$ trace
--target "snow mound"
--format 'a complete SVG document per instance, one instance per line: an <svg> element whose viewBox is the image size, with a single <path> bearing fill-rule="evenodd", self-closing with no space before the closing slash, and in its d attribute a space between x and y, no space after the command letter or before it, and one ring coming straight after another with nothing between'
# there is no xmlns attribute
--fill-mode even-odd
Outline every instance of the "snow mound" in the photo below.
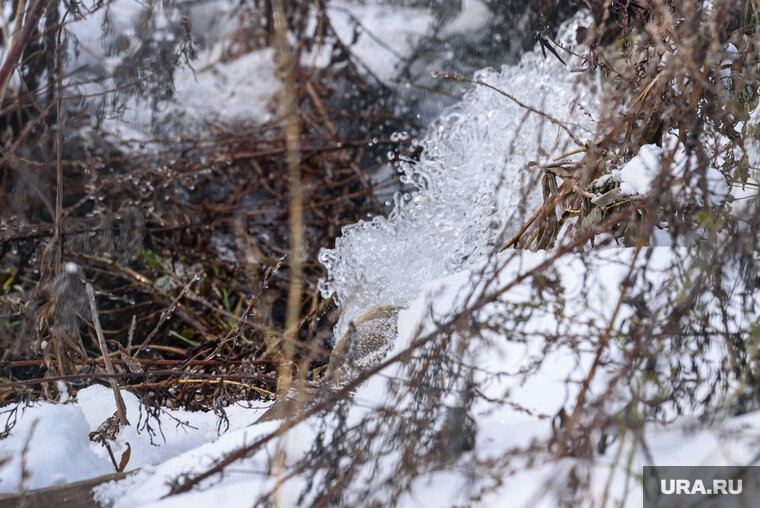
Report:
<svg viewBox="0 0 760 508"><path fill-rule="evenodd" d="M683 144L679 142L677 136L667 133L664 137L664 149L652 144L644 145L640 148L638 153L620 169L612 172L613 178L620 183L620 191L629 195L646 195L653 189L656 180L664 170L669 170L670 176L675 179L673 191L683 195L683 202L689 198L683 194L685 190L683 179L688 169L692 171L699 167L697 157L693 152L688 152ZM729 187L723 174L718 170L710 166L705 173L708 202L711 206L717 206L729 196ZM671 151L673 155L673 161L668 169L663 166ZM698 182L688 182L687 188L698 188ZM700 193L696 193L697 202L702 202Z"/></svg>
<svg viewBox="0 0 760 508"><path fill-rule="evenodd" d="M101 444L90 441L89 434L97 429L116 409L113 392L105 386L94 385L78 391L75 401L56 404L42 402L19 410L18 419L9 436L0 441L0 459L11 458L0 466L0 493L10 493L25 489L33 489L68 483L112 473L114 469L106 450ZM135 395L125 391L122 394L131 426L124 427L110 444L117 462L129 444L131 452L126 472L161 463L218 438L220 429L217 414L163 409L158 420L152 419L146 422L147 415ZM256 420L265 408L246 408L239 406L232 406L226 409L231 428L242 428ZM22 470L27 471L30 476L21 484Z"/></svg>
<svg viewBox="0 0 760 508"><path fill-rule="evenodd" d="M620 171L620 189L623 193L631 195L645 195L650 191L653 182L660 171L660 159L662 155L662 149L654 145L644 145L640 149L637 155L628 162Z"/></svg>
<svg viewBox="0 0 760 508"><path fill-rule="evenodd" d="M757 106L751 114L747 127L749 134L749 141L747 148L748 162L750 167L754 168L756 172L760 169L760 106Z"/></svg>
<svg viewBox="0 0 760 508"><path fill-rule="evenodd" d="M113 471L110 461L98 456L90 447L88 436L90 427L80 406L71 404L49 404L45 403L25 410L10 436L0 442L0 459L10 459L0 469L0 492L9 493L25 489L35 489L55 485L60 485L106 474ZM22 480L24 473L26 478Z"/></svg>
<svg viewBox="0 0 760 508"><path fill-rule="evenodd" d="M177 84L172 113L179 116L186 115L198 122L202 120L213 122L233 123L255 120L260 123L270 120L272 116L268 109L274 92L282 86L276 75L274 49L268 48L248 53L228 62L211 63L195 72L187 68L182 69L176 74Z"/></svg>

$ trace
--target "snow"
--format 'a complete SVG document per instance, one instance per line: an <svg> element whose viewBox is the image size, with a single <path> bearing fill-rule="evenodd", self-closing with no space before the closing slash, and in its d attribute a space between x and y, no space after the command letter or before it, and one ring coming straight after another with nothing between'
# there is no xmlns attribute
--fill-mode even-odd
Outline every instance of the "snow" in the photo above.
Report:
<svg viewBox="0 0 760 508"><path fill-rule="evenodd" d="M547 351L537 337L552 330L583 335L585 327L610 322L629 263L648 264L648 276L637 280L635 289L658 295L679 289L668 287L672 263L689 262L689 254L660 247L643 252L634 262L634 249L617 248L563 257L555 265L565 300L570 303L561 320L552 313L550 305L515 330L534 338L526 342L506 340L497 333L464 354L467 362L479 367L474 381L484 393L471 410L478 425L474 450L461 456L456 466L422 474L397 504L401 506L448 506L468 502L470 495L488 488L491 478L481 464L498 459L513 448L525 448L534 440L547 440L551 434L551 417L577 395L577 382L588 370L592 352L579 354L567 344ZM277 420L254 424L264 409L234 406L228 409L230 430L218 435L215 415L166 410L161 419L163 433L153 436L154 446L146 430L138 431L140 416L137 398L127 392L123 394L132 426L123 429L112 446L118 458L127 441L133 449L128 469L141 468L132 476L95 488L99 501L117 507L159 506L163 507L252 506L274 486L269 470L278 440L271 441L251 457L233 465L223 476L206 482L201 489L166 498L172 480L183 474L203 471L226 454L278 429ZM111 391L101 385L79 390L75 402L63 404L40 403L26 409L9 437L0 442L0 455L14 455L12 461L0 469L2 491L13 492L19 484L22 456L33 475L26 482L27 489L105 474L113 469L102 446L88 441L87 434L113 413L115 405ZM388 357L404 351L416 340L484 294L497 291L549 260L552 253L506 252L498 256L496 264L488 263L423 284L419 295L398 316L398 334ZM760 411L726 420L709 429L683 416L667 427L648 423L645 431L652 457L637 449L632 456L632 472L645 464L742 464L752 461L760 435ZM534 466L518 466L516 473L504 473L495 489L483 495L478 506L503 506L506 499L516 506L555 506L565 487L563 479L572 466L590 467L592 492L599 503L610 471L615 471L610 491L613 499L621 498L625 486L622 464L613 463L615 445L603 455L595 454L593 464L575 458L544 463L549 457L544 452ZM358 388L346 418L349 426L362 424L376 407L392 406L399 412L413 408L414 400L391 387L391 383L408 378L405 363L391 364ZM386 490L401 460L400 451L386 452L375 469L366 466L351 485L370 488L370 498L357 498L349 488L345 501L351 503L387 501ZM338 421L320 414L304 421L286 434L287 458L291 468L310 454L311 444L320 430L329 434ZM507 305L528 302L533 298L529 276L481 310L481 320ZM282 489L281 506L295 506L306 485L303 476L289 477ZM542 367L527 378L519 372L536 354L546 355ZM640 488L634 479L624 506L641 506ZM614 324L623 331L633 309L626 304ZM593 394L608 381L603 372L591 388ZM442 409L456 407L455 397L441 400ZM31 425L40 419L33 439L28 440ZM178 426L169 415L195 427ZM498 403L508 391L507 404Z"/></svg>
<svg viewBox="0 0 760 508"><path fill-rule="evenodd" d="M662 149L654 145L644 145L640 149L637 155L628 162L620 171L619 178L621 191L626 194L633 195L645 195L650 191L655 178L660 172L660 160L662 156Z"/></svg>
<svg viewBox="0 0 760 508"><path fill-rule="evenodd" d="M485 324L492 316L511 316L505 309L528 308L536 301L535 268L552 261L551 277L563 288L523 321L515 317L509 335L485 330L478 342L465 331L451 335L448 347L461 346L461 364L474 365L473 380L482 393L471 408L477 428L473 449L461 453L453 463L421 473L396 504L400 506L447 506L470 503L477 493L479 506L555 506L566 493L565 479L573 467L589 469L593 504L600 505L609 480L611 505L641 506L642 496L636 475L643 464L746 464L758 461L754 453L760 441L760 411L718 421L710 427L683 415L667 426L646 423L647 451L636 448L621 434L606 453L593 452L593 461L566 458L556 461L544 450L530 466L518 456L514 470L493 477L483 464L498 462L513 449L526 449L533 441L546 443L552 432L552 417L562 409L572 409L580 384L593 362L594 350L575 347L595 329L609 326L625 337L636 314L636 300L624 300L616 312L622 285L631 265L648 269L633 281L632 291L644 296L653 308L663 308L680 290L678 274L688 274L696 255L688 250L654 247L637 251L620 247L570 253L554 261L554 252L497 251L542 201L535 184L539 175L526 169L530 161L545 161L575 146L567 133L487 87L471 87L462 103L444 112L421 143L425 149L420 162L402 161L397 169L415 191L396 197L392 215L345 228L334 249L320 255L330 274L322 293L335 293L344 313L335 333L340 338L353 320L375 306L399 306L396 334L386 358L398 355L485 296L490 302L474 314L474 321ZM122 392L131 425L122 429L110 446L118 459L130 444L129 477L96 487L96 498L105 505L117 507L159 506L163 507L250 506L271 492L275 481L270 472L277 445L284 445L290 472L311 454L318 435L330 441L342 423L371 429L373 412L390 406L399 414L416 409L414 398L401 388L411 375L407 362L390 364L356 389L344 421L330 413L309 418L196 490L167 498L171 482L187 474L203 472L229 453L279 429L280 421L255 423L267 408L237 405L226 408L230 427L220 432L216 414L162 409L158 422L149 418L134 394ZM71 395L63 389L59 404L41 402L19 409L18 421L0 447L0 493L72 482L114 472L106 449L87 438L116 410L112 391L96 384ZM178 70L177 101L194 107L182 114L169 105L160 118L201 122L235 122L266 118L268 100L277 83L271 51L264 50L219 63L211 50L204 54L196 71ZM562 65L534 50L517 65L480 71L476 77L561 120L573 123L573 133L583 141L594 137L598 93L594 81L579 82ZM399 45L382 49L364 29L352 49L369 60L370 70L388 79L413 38L428 29L425 10L334 1L329 8L340 31L353 15L379 39ZM686 191L698 182L679 182L696 157L667 136L664 149L647 144L613 175L626 195L646 195L657 182L667 153L674 153L670 173L675 191ZM374 461L363 465L346 493L345 505L389 505L394 478L404 460L403 449L383 450L381 439L366 444ZM301 474L286 476L280 491L282 507L314 502L307 481L320 481L320 472L313 479ZM462 14L443 27L452 33L478 29L485 21L480 0L465 0ZM624 340L609 345L609 361L590 385L590 396L600 395L613 378L615 362L626 350ZM722 173L710 166L706 173L709 204L721 205L731 191ZM754 318L735 299L741 288L729 292L728 331ZM459 406L457 380L436 404L450 416ZM706 372L722 362L724 352L720 344L708 345ZM137 135L146 135L143 112L135 112L134 124L124 124ZM544 360L528 375L523 371L536 357ZM614 415L618 401L611 397L604 409ZM616 446L631 463L614 461ZM396 431L380 422L380 436ZM672 360L669 350L662 350L662 360ZM418 23L405 22L412 15L421 16ZM563 29L571 35L577 19ZM550 343L544 336L563 338ZM712 301L699 302L709 310Z"/></svg>
<svg viewBox="0 0 760 508"><path fill-rule="evenodd" d="M476 32L486 27L492 15L488 7L479 0L463 0L461 11L456 17L445 24L438 33L438 37L447 37L456 34L468 32Z"/></svg>
<svg viewBox="0 0 760 508"><path fill-rule="evenodd" d="M117 0L98 10L88 5L85 10L93 9L94 13L68 25L67 29L77 40L78 54L68 65L71 70L87 64L88 72L107 79L77 86L79 94L92 96L91 104L93 111L99 107L98 99L102 93L122 85L112 78L121 63L140 49L140 40L136 35L143 11L152 9L153 37L160 43L172 43L180 36L175 33L184 15L188 16L194 41L200 42L200 50L194 60L177 68L174 73L174 92L171 98L155 105L143 94L131 98L103 122L102 128L116 140L147 143L156 138L186 138L193 130L201 133L211 125L260 124L273 120L273 97L281 87L273 50L269 48L253 50L231 59L222 58L230 44L229 37L241 21L235 15L236 3L226 1L187 6L146 5L135 0ZM417 41L433 29L433 16L427 9L388 5L383 3L336 0L328 3L327 14L341 41L347 45L366 71L386 82L394 79L403 60L411 54ZM303 52L304 65L327 66L332 56L332 44L318 44L316 50Z"/></svg>
<svg viewBox="0 0 760 508"><path fill-rule="evenodd" d="M396 77L399 64L410 54L418 40L429 33L433 25L433 15L426 9L383 3L376 0L363 1L333 0L328 4L327 11L338 37L351 51L365 69L382 81L388 81ZM331 56L331 48L324 46L316 53L305 54L302 58L302 62L307 65L314 63L322 68L329 63Z"/></svg>
<svg viewBox="0 0 760 508"><path fill-rule="evenodd" d="M137 0L115 0L104 6L96 1L83 2L81 6L82 15L67 24L66 29L69 34L73 35L77 50L75 59L69 63L69 69L72 70L84 65L97 66L103 64L110 45L119 35L134 36L133 27L141 11L144 6ZM104 35L104 24L107 30Z"/></svg>
<svg viewBox="0 0 760 508"><path fill-rule="evenodd" d="M699 167L697 156L693 152L689 153L673 134L666 134L664 138L665 149L651 144L643 145L637 154L620 169L612 171L612 177L620 183L620 192L629 195L646 195L651 191L658 177L665 171L672 178L676 180L671 187L675 193L685 194L686 190L690 190L689 196L684 196L683 202L690 201L692 195L696 196L696 202L701 203L702 199L698 192L692 190L698 188L699 182L683 182L684 175L689 170L693 171ZM708 202L711 206L717 206L726 200L727 196L731 193L725 177L720 171L710 165L705 173ZM664 164L671 151L673 155L672 163L668 168Z"/></svg>
<svg viewBox="0 0 760 508"><path fill-rule="evenodd" d="M757 106L751 114L749 121L745 127L745 130L748 135L749 142L747 149L748 163L756 172L760 171L760 106Z"/></svg>
<svg viewBox="0 0 760 508"><path fill-rule="evenodd" d="M479 366L482 378L476 378L475 384L484 391L484 400L477 402L474 411L478 427L477 444L474 453L482 459L496 459L513 447L526 447L532 439L546 440L551 434L550 418L541 419L538 415L553 416L577 395L577 383L588 370L591 352L579 356L569 345L546 353L539 341L540 334L558 328L564 333L583 335L584 326L595 320L597 325L610 322L628 264L633 262L633 249L615 248L593 253L564 256L555 265L564 288L563 299L571 304L565 308L560 322L549 312L533 315L525 330L536 335L531 343L510 342L497 335L486 347L478 342L478 351L470 363ZM760 437L760 411L729 419L709 429L683 416L667 427L650 423L643 432L654 455L648 458L642 450L633 454L631 470L635 475L641 466L650 464L669 465L720 465L756 463L754 450ZM456 315L480 294L472 283L497 273L499 282L492 285L492 292L546 261L551 253L516 253L502 254L497 268L459 273L424 285L420 295L399 316L399 334L391 356L407 347L414 337L433 331L445 316ZM503 486L480 501L479 506L502 506L507 498L512 506L556 506L557 499L549 486L556 477L560 483L553 486L559 492L566 488L562 482L569 467L584 461L560 461L500 477ZM453 505L466 502L470 490L486 479L475 469L467 472L466 462L457 468L459 475L449 470L418 478L404 506ZM641 254L635 264L648 263L648 273L632 291L646 288L647 294L658 295L678 290L669 286L674 264L691 262L687 253L660 247ZM612 451L604 455L595 454L591 482L595 502L599 504L611 466L616 471L622 466L611 462ZM529 279L505 293L501 299L514 303L531 300ZM535 353L545 355L541 369L523 381L518 372ZM625 335L625 322L634 310L626 305L613 324ZM634 481L632 493L623 506L641 506L641 489ZM620 474L611 490L613 498L620 497L624 489L624 475ZM608 379L603 375L592 384L592 393L607 386ZM508 406L487 402L501 397L509 389ZM396 372L383 372L384 377L404 376L401 365ZM484 314L498 311L498 305L492 305ZM368 385L384 383L377 377L369 381ZM571 322L569 330L561 328ZM498 372L502 377L491 377Z"/></svg>
<svg viewBox="0 0 760 508"><path fill-rule="evenodd" d="M78 391L75 402L67 402L65 397L57 404L42 402L20 409L19 421L8 438L0 441L0 458L11 457L10 461L0 467L0 493L16 492L23 469L31 475L24 483L25 488L30 489L62 484L112 473L114 469L106 450L102 445L90 441L88 436L116 411L113 392L104 386L94 385ZM218 437L218 420L216 414L163 409L160 428L155 420L147 421L153 430L153 435L144 426L146 415L136 396L128 392L122 392L131 425L123 429L110 445L117 461L130 443L131 452L126 472L163 462L170 458L196 448ZM263 409L232 406L227 411L231 428L243 428L259 417Z"/></svg>
<svg viewBox="0 0 760 508"><path fill-rule="evenodd" d="M96 489L96 499L113 503L114 508L140 506L150 506L158 501L169 492L168 481L182 474L194 471L201 471L212 466L215 460L222 457L228 452L254 441L262 431L261 427L274 427L273 422L248 429L240 429L229 431L217 439L205 443L179 456L171 458L156 466L142 469L133 476L124 480L109 483ZM224 482L215 484L213 488L178 496L160 503L161 506L210 506L236 506L240 505L251 506L266 482L261 480L266 470L264 462L257 468L247 464L225 475Z"/></svg>
<svg viewBox="0 0 760 508"><path fill-rule="evenodd" d="M230 59L221 58L229 44L225 38L237 27L238 20L233 16L234 4L226 1L209 3L196 6L166 6L160 3L147 5L134 0L117 0L97 10L95 4L82 6L87 16L67 25L67 30L76 42L76 57L68 63L69 71L85 66L84 82L73 87L79 93L92 97L89 101L92 111L98 110L101 93L126 86L113 77L122 73L120 66L139 51L145 51L138 35L145 11L151 11L151 36L155 44L166 46L171 53L177 53L178 29L183 29L183 16L190 16L193 40L203 46L196 58L188 63L184 62L174 70L174 92L171 98L154 104L142 86L140 93L130 97L104 120L101 127L116 140L146 142L156 138L188 136L193 131L203 132L209 125L251 123L263 123L272 119L271 101L281 85L277 77L273 50L269 48L254 50ZM87 77L103 78L90 83ZM201 32L196 25L207 28Z"/></svg>
<svg viewBox="0 0 760 508"><path fill-rule="evenodd" d="M199 71L184 68L176 75L177 85L173 102L176 106L172 108L172 114L188 116L196 121L220 122L229 124L253 120L264 123L273 117L268 108L274 92L282 86L276 76L274 49L267 48L259 51L253 51L229 62L207 63L198 65Z"/></svg>
<svg viewBox="0 0 760 508"><path fill-rule="evenodd" d="M27 409L21 416L10 437L0 441L0 457L10 459L0 469L0 492L7 493L25 489L34 489L73 482L108 473L113 468L108 461L98 456L90 447L88 436L90 428L80 406L71 404L42 404L37 407ZM22 481L22 471L29 475Z"/></svg>
<svg viewBox="0 0 760 508"><path fill-rule="evenodd" d="M272 97L282 85L276 75L274 52L271 48L253 51L228 61L218 61L218 48L203 53L192 63L192 67L180 67L174 72L175 90L172 98L158 104L154 111L147 99L139 97L131 97L116 115L105 119L102 128L118 140L146 142L158 136L187 136L193 131L201 132L211 125L231 125L249 123L264 123L273 119ZM95 83L82 87L92 94L113 85L110 79L100 83Z"/></svg>

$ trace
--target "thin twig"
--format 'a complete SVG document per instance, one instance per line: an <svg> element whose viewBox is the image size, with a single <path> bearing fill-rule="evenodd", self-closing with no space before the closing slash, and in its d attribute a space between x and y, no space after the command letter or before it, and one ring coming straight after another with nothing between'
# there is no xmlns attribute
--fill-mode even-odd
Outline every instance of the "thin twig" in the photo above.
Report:
<svg viewBox="0 0 760 508"><path fill-rule="evenodd" d="M224 379L171 379L150 383L143 383L135 387L141 387L139 388L162 386L160 385L173 383L182 384L222 384L243 387L260 393L268 397L274 397L275 393L247 383ZM122 386L122 389L130 388L130 386Z"/></svg>
<svg viewBox="0 0 760 508"><path fill-rule="evenodd" d="M566 435L571 432L579 416L584 403L587 392L601 362L603 354L606 349L612 334L616 320L627 296L627 292L630 287L630 278L636 265L636 262L643 246L643 242L639 241L634 252L627 274L620 286L620 294L613 312L609 320L608 325L603 334L599 340L593 362L587 374L582 383L581 388L576 398L575 405L572 412L564 426ZM562 457L566 450L566 440L559 440L559 442L554 454L556 458Z"/></svg>
<svg viewBox="0 0 760 508"><path fill-rule="evenodd" d="M17 30L13 36L13 44L7 54L5 60L0 68L0 104L4 97L9 80L31 38L31 33L42 14L43 8L43 2L38 1L31 5L27 11L26 21L21 32L17 36ZM16 12L17 17L16 26L20 26L20 20L23 16L23 12ZM22 5L21 0L19 0L18 6Z"/></svg>
<svg viewBox="0 0 760 508"><path fill-rule="evenodd" d="M73 374L23 380L4 383L0 383L0 390L19 387L30 386L60 381L68 382L73 381L79 381L99 379L121 379L148 378L158 376L186 376L191 375L197 378L212 379L251 380L259 380L269 382L273 382L273 377L262 375L240 374L198 373L172 369L166 370L161 370L141 372L104 373Z"/></svg>
<svg viewBox="0 0 760 508"><path fill-rule="evenodd" d="M516 243L517 243L522 235L530 226L533 222L540 214L543 208L544 207L539 207L536 211L512 238L500 250L500 252L505 250L509 248Z"/></svg>
<svg viewBox="0 0 760 508"><path fill-rule="evenodd" d="M136 316L137 315L133 314L130 326L128 333L127 351L131 351L132 349L133 342L135 329L136 325Z"/></svg>
<svg viewBox="0 0 760 508"><path fill-rule="evenodd" d="M545 118L565 131L574 142L581 147L585 146L584 142L580 141L568 127L564 123L547 113L539 110L529 105L524 103L512 95L492 85L481 80L474 80L454 73L436 72L433 75L446 79L452 79L456 81L469 83L485 87L491 89L515 102L519 106L533 113Z"/></svg>
<svg viewBox="0 0 760 508"><path fill-rule="evenodd" d="M200 274L198 273L192 277L188 283L182 289L175 299L173 299L167 311L162 314L157 324L138 349L133 356L135 358L147 347L150 341L157 333L166 320L169 318L176 308L179 302L189 290L194 282L200 279ZM133 317L133 326L134 324L134 315Z"/></svg>
<svg viewBox="0 0 760 508"><path fill-rule="evenodd" d="M107 373L113 375L115 372L109 356L99 319L93 288L91 284L87 281L86 289L89 300L92 316L93 323L95 327L100 348L103 355L104 363ZM117 379L112 377L109 382L114 393L120 423L123 427L129 425L126 414L126 408L120 392Z"/></svg>
<svg viewBox="0 0 760 508"><path fill-rule="evenodd" d="M135 359L133 360L143 365L198 366L235 366L244 364L248 366L251 365L270 365L274 362L270 360L195 360ZM22 360L0 363L0 368L42 367L46 365L44 360ZM94 365L103 363L103 356L94 359L80 360L72 362L75 365ZM113 357L119 354L116 351L109 354L112 364L126 364L123 360ZM50 359L50 365L56 365L59 361Z"/></svg>

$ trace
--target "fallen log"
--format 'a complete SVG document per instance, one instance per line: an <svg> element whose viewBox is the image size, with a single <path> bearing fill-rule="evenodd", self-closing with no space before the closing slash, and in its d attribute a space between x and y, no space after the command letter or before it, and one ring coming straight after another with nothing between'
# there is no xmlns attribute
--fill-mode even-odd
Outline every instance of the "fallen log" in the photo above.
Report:
<svg viewBox="0 0 760 508"><path fill-rule="evenodd" d="M25 491L20 493L0 495L0 508L14 508L18 507L31 508L100 508L99 504L94 500L92 490L97 485L114 480L120 480L135 471L127 473L116 473L62 485L53 486L35 490Z"/></svg>

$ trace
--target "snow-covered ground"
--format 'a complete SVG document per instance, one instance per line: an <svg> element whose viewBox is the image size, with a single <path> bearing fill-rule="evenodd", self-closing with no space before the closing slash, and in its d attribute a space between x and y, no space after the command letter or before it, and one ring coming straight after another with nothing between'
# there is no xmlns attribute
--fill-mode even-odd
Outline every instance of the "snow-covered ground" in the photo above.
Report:
<svg viewBox="0 0 760 508"><path fill-rule="evenodd" d="M323 291L338 294L344 314L335 334L340 337L354 319L373 306L399 306L398 333L387 358L401 357L424 336L434 345L438 328L485 297L490 302L474 311L473 320L482 326L477 341L464 330L447 336L447 347L471 379L454 379L432 404L444 417L474 424L473 442L445 452L429 470L422 470L398 499L394 479L407 460L404 447L384 449L383 436L396 439L397 429L377 415L391 407L395 416L420 410L419 400L406 383L419 373L406 362L391 363L357 387L345 414L321 413L310 417L191 492L168 496L173 481L208 469L231 452L278 431L281 421L255 423L267 408L237 405L226 409L230 427L219 429L217 415L164 409L159 423L146 416L133 394L124 394L130 422L111 445L117 461L129 444L128 478L96 487L96 498L107 506L250 506L271 493L277 479L270 474L278 445L285 448L287 469L278 491L280 506L310 505L320 495L315 486L328 475L326 468L349 469L352 460L361 461L345 492L344 505L452 506L476 501L479 506L554 506L568 495L567 477L572 469L588 473L591 496L586 504L642 506L642 490L636 479L642 465L753 464L760 435L760 411L717 421L711 427L681 416L666 426L646 424L647 448L610 422L608 450L555 461L547 445L560 410L572 410L580 386L594 361L594 349L576 347L591 330L610 328L624 333L632 329L637 301L621 300L621 289L631 267L648 266L628 289L653 301L666 302L685 287L676 284L687 275L695 254L687 249L654 246L640 251L618 247L554 257L554 252L507 251L492 255L542 202L529 162L559 155L594 137L598 90L594 80L582 82L536 49L515 66L479 72L476 77L573 126L569 133L538 114L529 115L512 100L482 86L470 90L462 103L445 112L422 142L425 151L420 163L402 163L403 178L417 190L398 197L392 216L348 227L334 249L321 256L330 272ZM115 410L112 392L102 386L93 386L58 404L40 403L2 415L18 419L9 436L0 443L0 491L12 492L96 477L114 471L105 447L87 439ZM653 186L662 149L647 146L612 174L626 194L644 194ZM377 29L388 28L382 40L404 39L393 30L413 35L420 25L404 32L403 11L377 12L371 3L352 10L335 1L336 16L354 16ZM359 443L336 462L305 472L298 469L324 443L337 448L343 429L360 429L379 438ZM257 85L229 64L215 64L198 74L198 82L224 96L231 75L237 75L234 87ZM623 340L610 342L608 367L602 368L589 387L589 397L600 396L615 379L615 360L625 354L628 344ZM547 268L560 291L534 308L540 286L533 274L536 267ZM252 53L237 61L266 71L266 91L274 91L270 54ZM719 205L731 190L720 172L712 170L708 200ZM465 417L458 419L467 382L480 388ZM708 346L706 372L720 364L724 352L720 343ZM487 327L490 318L514 319L509 337ZM374 61L381 76L395 64L389 53ZM193 101L189 74L177 88L186 100ZM466 30L479 25L455 18L449 30ZM369 36L356 49L375 55ZM735 324L752 318L731 309ZM564 27L568 43L579 18ZM619 401L611 396L607 410L614 415ZM265 94L251 91L257 104L266 102ZM238 98L225 97L234 116ZM532 309L528 319L521 320L517 309ZM444 430L429 422L436 436L447 436ZM543 361L532 371L524 372L538 357ZM479 2L466 1L468 8L477 10ZM544 445L527 453L533 442ZM514 454L514 463L499 462Z"/></svg>
<svg viewBox="0 0 760 508"><path fill-rule="evenodd" d="M270 47L228 55L232 34L243 24L234 1L164 4L147 4L134 0L115 0L102 6L98 3L84 6L86 16L66 26L77 55L68 64L70 70L83 69L70 83L72 91L89 97L90 109L105 112L100 128L116 141L144 143L154 139L183 139L206 130L211 125L233 125L260 124L273 119L272 98L281 85L276 73L275 53ZM153 81L143 76L151 74L137 69L145 65L174 71ZM123 92L120 102L103 107L102 100L121 88ZM175 58L180 62L176 69L170 62ZM187 19L191 28L189 34L185 33Z"/></svg>
<svg viewBox="0 0 760 508"><path fill-rule="evenodd" d="M275 118L273 96L280 87L274 51L270 48L247 51L231 57L226 54L235 42L234 31L245 26L236 2L179 3L169 6L158 4L147 5L135 0L116 0L96 9L96 4L83 6L83 12L94 11L82 19L68 24L67 29L76 48L76 58L68 63L70 71L86 66L85 78L100 77L97 81L87 80L76 88L79 93L92 97L93 107L97 106L101 94L123 87L135 87L134 83L119 77L127 67L137 65L137 55L163 48L171 54L179 54L184 30L183 17L189 18L197 57L186 61L182 56L180 65L173 73L174 88L171 98L162 98L157 102L146 95L146 84L141 85L141 93L132 96L107 116L102 127L120 141L146 142L154 138L187 137L190 133L215 124L227 125L260 124ZM394 79L403 60L410 55L419 39L432 30L433 16L429 10L370 1L337 0L328 4L327 14L339 38L351 52L362 71L386 83ZM302 65L322 67L329 64L333 47L328 41L323 41L302 56ZM145 30L144 19L150 19L150 37L138 36L137 30ZM158 89L169 84L172 76L166 76L166 82L153 85ZM316 17L312 15L310 24L317 25Z"/></svg>
<svg viewBox="0 0 760 508"><path fill-rule="evenodd" d="M502 476L502 485L494 486L485 466L510 451L528 447L532 440L547 441L552 433L552 416L577 396L577 382L587 373L593 353L579 354L568 345L546 351L539 338L523 343L495 335L465 353L467 361L479 366L474 382L483 393L471 410L478 428L473 449L462 453L455 466L438 468L419 476L399 502L401 506L448 506L466 502L474 492L486 489L479 506L536 506L554 506L567 490L563 480L572 466L588 468L595 502L600 502L606 489L610 500L621 499L627 487L630 492L623 506L641 506L642 489L625 471L636 473L643 464L694 465L745 464L754 460L760 436L760 411L728 419L710 429L684 417L667 426L649 425L644 430L650 450L632 449L630 436L618 435L604 454L595 453L593 463L572 459L552 461L549 451L539 452L536 464ZM131 426L122 430L112 446L117 461L129 442L132 454L126 470L141 469L132 476L96 488L97 499L114 506L249 506L272 489L274 481L267 475L279 440L272 440L248 458L232 466L224 476L206 482L200 490L166 498L172 480L186 474L203 472L226 454L277 430L279 421L254 424L265 408L236 406L228 408L229 430L219 434L215 414L164 410L159 431L155 421L148 420L155 434L137 430L144 419L135 396L124 394ZM40 403L24 409L10 436L0 442L0 456L13 457L0 470L0 490L9 493L19 489L22 468L29 473L22 487L33 488L111 473L113 468L102 445L90 442L86 436L115 411L112 391L99 385L80 390L75 399L58 404ZM632 249L618 248L595 253L591 264L586 256L568 255L555 264L568 301L574 301L561 321L544 311L523 326L525 335L534 336L573 324L566 332L609 321L633 255ZM407 349L417 337L435 329L442 319L460 311L481 294L504 287L550 258L552 253L507 252L499 257L497 283L489 285L473 283L491 277L494 267L461 272L422 285L421 292L399 315L399 331L389 358ZM370 422L375 408L392 407L401 412L414 406L415 399L391 384L408 379L407 365L395 362L358 387L346 417L348 426ZM285 434L288 463L294 465L308 455L317 434L338 426L338 420L321 414L304 421ZM399 453L385 453L354 481L373 494L368 501L388 502L386 487L402 460ZM649 276L638 284L654 294L662 294L672 263L684 261L669 248L657 247L649 259ZM533 297L529 276L483 310L482 317L497 312L503 302L520 305ZM296 474L281 487L281 506L297 506L307 479ZM520 369L539 353L545 358L540 369L528 377L521 376ZM441 409L457 408L457 398L449 395L440 400ZM602 389L608 380L603 373L591 390ZM617 317L622 324L632 311L628 309ZM350 488L346 503L362 501L351 497Z"/></svg>
<svg viewBox="0 0 760 508"><path fill-rule="evenodd" d="M114 469L105 447L91 442L88 436L116 411L113 392L104 386L94 385L77 392L76 398L54 404L44 403L25 408L20 407L16 416L4 411L2 421L11 416L19 419L10 437L0 442L0 455L12 458L2 471L0 492L15 492L21 488L32 489L67 483L112 473ZM118 461L130 443L129 470L160 463L218 438L217 417L212 413L190 412L164 409L160 428L157 421L148 419L137 398L129 392L124 392L123 396L127 409L127 416L132 425L122 430L111 446ZM244 428L256 419L263 408L232 406L227 411L231 429ZM30 475L22 481L22 470ZM21 452L27 446L27 453Z"/></svg>

